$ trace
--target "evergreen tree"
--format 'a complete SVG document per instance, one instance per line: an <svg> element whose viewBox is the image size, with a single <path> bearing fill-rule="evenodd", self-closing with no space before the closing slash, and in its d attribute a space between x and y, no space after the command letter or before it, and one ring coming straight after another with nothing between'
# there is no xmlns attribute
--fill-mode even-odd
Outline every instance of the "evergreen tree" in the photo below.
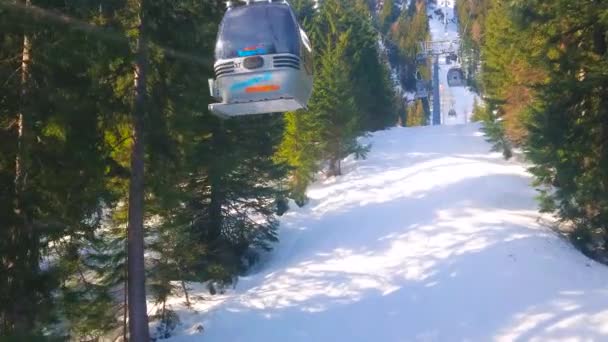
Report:
<svg viewBox="0 0 608 342"><path fill-rule="evenodd" d="M426 115L423 104L423 100L416 100L413 105L408 108L406 122L406 126L410 127L415 126L421 126L426 124Z"/></svg>
<svg viewBox="0 0 608 342"><path fill-rule="evenodd" d="M95 57L96 47L82 33L32 15L30 9L40 4L27 2L24 7L2 6L2 31L7 33L0 49L11 56L2 70L4 79L2 95L2 121L6 122L8 129L0 133L4 140L1 167L3 175L17 177L16 181L8 182L9 178L3 178L2 200L10 210L4 213L1 225L3 262L1 291L2 299L0 335L38 334L41 329L57 319L61 298L50 295L70 277L72 268L59 267L63 257L73 256L73 250L83 238L90 239L100 223L100 203L112 200L113 196L107 187L106 173L114 169L108 151L104 150L103 120L93 99L101 96L90 79L89 64L80 62ZM89 19L91 13L86 6L75 8L62 5L46 4L52 9L57 9ZM14 77L3 71L10 69L27 73L26 77ZM56 247L64 239L74 241L61 250ZM28 44L23 44L26 35Z"/></svg>
<svg viewBox="0 0 608 342"><path fill-rule="evenodd" d="M379 19L380 25L382 32L386 33L399 14L397 7L395 5L393 0L385 0L382 8L379 14Z"/></svg>
<svg viewBox="0 0 608 342"><path fill-rule="evenodd" d="M387 66L381 62L377 46L377 35L372 24L367 6L359 0L353 5L347 0L327 0L322 3L319 14L314 18L311 33L315 49L318 53L316 57L316 66L318 71L322 56L330 45L337 44L341 34L347 31L351 32L349 40L346 44L346 50L345 59L351 67L352 87L357 108L361 111L361 130L378 130L394 124L397 120L396 112L393 101L393 92L390 86Z"/></svg>
<svg viewBox="0 0 608 342"><path fill-rule="evenodd" d="M310 105L310 110L320 121L322 126L321 133L321 144L325 156L329 161L329 176L340 175L341 171L340 161L349 154L361 149L356 140L359 130L359 114L353 96L352 83L349 78L351 72L345 58L350 34L346 33L341 35L335 46L329 45L322 58L320 67L317 74L317 84L313 98Z"/></svg>
<svg viewBox="0 0 608 342"><path fill-rule="evenodd" d="M301 23L304 28L308 28L314 14L314 0L295 0L290 3L291 5L297 15L298 22Z"/></svg>
<svg viewBox="0 0 608 342"><path fill-rule="evenodd" d="M484 56L482 81L486 96L499 105L499 112L504 120L504 131L506 138L517 145L524 142L527 132L524 125L528 114L528 108L534 103L535 97L534 87L541 84L545 78L543 69L536 67L532 64L542 40L538 39L532 39L531 32L519 28L513 24L509 6L498 2L488 11L487 20L485 25L487 29L482 52Z"/></svg>
<svg viewBox="0 0 608 342"><path fill-rule="evenodd" d="M608 187L605 181L608 177L608 159L606 134L608 125L608 117L606 100L608 41L608 4L594 2L582 3L574 9L567 1L558 1L548 4L533 1L528 4L518 4L514 21L539 37L546 37L546 43L537 54L539 63L548 74L548 81L538 91L538 102L534 107L529 123L528 156L535 165L531 168L541 189L541 202L543 210L557 213L561 220L575 227L570 236L574 243L590 256L607 261L605 251L608 246Z"/></svg>
<svg viewBox="0 0 608 342"><path fill-rule="evenodd" d="M461 56L461 64L466 71L469 85L473 90L481 91L481 85L479 81L481 61L481 50L485 41L486 23L486 19L489 10L492 5L493 0L456 0L455 11L458 19L461 42L460 50Z"/></svg>
<svg viewBox="0 0 608 342"><path fill-rule="evenodd" d="M395 43L399 50L402 82L408 90L415 90L416 84L416 74L419 70L425 80L430 80L430 70L428 66L418 66L416 58L421 51L419 43L429 40L430 34L426 9L426 3L423 1L412 1L408 11L402 12L390 35L390 39Z"/></svg>
<svg viewBox="0 0 608 342"><path fill-rule="evenodd" d="M285 130L283 135L283 139L275 157L276 161L290 166L291 172L289 181L290 197L294 199L299 206L303 206L307 201L305 193L308 186L313 180L314 174L318 171L321 157L322 146L319 140L321 133L322 124L318 117L312 111L306 112L301 111L299 112L290 112L285 114Z"/></svg>
<svg viewBox="0 0 608 342"><path fill-rule="evenodd" d="M319 11L313 18L309 26L316 54L315 59L315 84L308 112L287 113L285 117L286 127L281 145L275 157L275 161L284 162L291 167L289 183L290 195L300 206L306 202L305 190L320 167L323 159L330 159L330 175L339 173L339 160L353 151L362 157L367 150L355 143L355 137L364 131L381 129L395 123L397 119L397 111L388 79L388 71L381 59L377 48L376 35L370 19L369 5L361 1L356 1L354 5L342 0L328 0L322 2ZM347 39L342 32L350 32ZM336 70L330 70L337 65Z"/></svg>
<svg viewBox="0 0 608 342"><path fill-rule="evenodd" d="M120 298L106 296L124 279L121 259L124 255L122 248L100 249L112 241L100 241L96 233L104 222L99 212L114 209L117 199L125 199L128 173L130 140L128 117L130 109L133 80L128 40L119 27L130 27L134 7L129 4L105 3L77 4L35 9L41 14L48 9L60 12L69 19L66 23L54 20L55 16L33 16L32 12L3 4L3 32L9 32L11 39L2 40L2 52L13 50L20 57L18 37L25 31L31 34L32 59L28 66L32 81L29 93L35 101L28 102L28 126L35 122L27 131L27 158L22 164L27 173L27 202L37 235L32 238L13 235L12 231L25 231L11 209L3 214L2 224L8 224L2 250L8 260L24 260L19 253L30 255L30 265L22 264L6 273L16 272L1 285L6 305L2 307L0 334L36 333L38 329L60 319L65 329L57 330L57 335L95 336L117 324L107 315L120 314L117 310L107 310L108 305ZM192 45L193 36L203 42L198 47L212 44L220 12L207 5L197 9L195 3L157 3L150 10L150 16L155 19L150 31L153 62L149 85L159 105L149 106L162 111L148 110L146 131L152 138L146 148L155 149L148 161L160 166L170 155L175 160L176 152L169 149L182 134L179 129L191 125L173 114L187 108L200 116L200 109L207 107L198 90L211 72L208 66L200 73L193 87L193 78L189 76L190 87L175 82L192 73L192 60L186 70L182 62L179 76L169 61L176 56L171 49L159 49L156 44L167 47L166 40L176 41L155 28L169 24L169 18L182 24L189 22L184 10L193 10L214 20L191 20L199 23L195 30L182 26L183 33L174 35L191 39L179 41L198 53ZM15 105L3 107L2 118L10 129L0 134L6 141L1 170L7 185L15 173L16 139L10 117L17 113L19 84L9 76L17 64L18 59L9 59L11 64L2 64L2 75L15 82L5 84L7 92L3 92L2 102ZM149 182L150 190L161 191L172 170L166 167L153 169ZM15 197L3 187L1 199L12 204ZM98 274L96 282L79 274ZM37 268L41 258L48 261L43 268ZM110 31L92 25L113 27ZM59 296L50 296L60 286ZM118 303L112 303L114 309L123 307ZM163 84L167 79L171 79L172 84ZM98 258L97 262L89 262L92 257ZM87 311L78 310L86 304ZM223 7L218 0L216 9ZM169 14L162 18L158 13ZM70 243L58 243L67 239Z"/></svg>
<svg viewBox="0 0 608 342"><path fill-rule="evenodd" d="M486 132L497 148L509 156L511 144L523 145L533 166L531 170L540 189L541 210L556 213L564 223L574 227L569 234L575 244L590 256L606 260L603 251L607 247L608 235L605 225L607 215L606 188L600 180L606 178L606 160L604 132L606 114L605 109L606 58L608 41L606 35L608 7L604 3L588 2L574 8L568 1L540 2L492 1L459 1L459 7L461 22L466 8L474 8L473 19L480 23L478 33L474 25L465 31L474 46L478 46L482 53L482 88L486 96Z"/></svg>
<svg viewBox="0 0 608 342"><path fill-rule="evenodd" d="M197 259L188 280L205 281L210 280L212 293L216 291L216 285L223 286L232 283L237 276L248 269L258 258L261 252L269 250L277 239L276 199L285 196L279 185L285 176L286 168L282 165L276 165L272 158L276 151L276 147L281 137L282 124L280 118L270 117L246 119L235 122L216 123L212 128L210 136L199 140L189 159L194 171L180 182L183 193L182 198L187 199L183 204L173 209L173 221L183 224L191 239L185 241L196 241L196 249L204 252Z"/></svg>

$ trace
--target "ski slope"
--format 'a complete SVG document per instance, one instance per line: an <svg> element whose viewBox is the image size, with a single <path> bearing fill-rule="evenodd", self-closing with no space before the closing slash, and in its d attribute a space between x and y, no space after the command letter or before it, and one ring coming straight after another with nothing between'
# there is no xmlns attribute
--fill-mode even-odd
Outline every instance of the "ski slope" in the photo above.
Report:
<svg viewBox="0 0 608 342"><path fill-rule="evenodd" d="M211 297L205 292L195 293L206 297L193 304L198 313L182 307L183 298L176 298L168 304L179 312L182 322L171 341L204 341L208 342L257 341L263 342L332 341L608 341L608 268L585 257L540 223L530 177L523 165L503 160L499 154L488 152L490 147L475 124L391 129L366 138L374 145L367 160L345 162L345 175L316 183L308 192L312 202L303 208L293 208L281 218L280 243L257 273L241 279L235 288L224 295Z"/></svg>
<svg viewBox="0 0 608 342"><path fill-rule="evenodd" d="M453 67L461 67L459 63L446 64L445 56L439 59L439 68L441 115L441 123L444 125L463 124L471 121L472 112L473 112L475 94L465 87L449 87L447 83L447 74L449 69ZM455 0L437 0L436 6L429 5L426 13L430 16L429 23L430 32L432 41L444 41L459 39L459 34L457 22L455 18L456 14L454 8ZM437 10L441 10L445 17L444 21L439 16L434 13ZM449 117L448 112L452 109L456 111L456 116ZM460 48L456 43L453 50L457 52Z"/></svg>

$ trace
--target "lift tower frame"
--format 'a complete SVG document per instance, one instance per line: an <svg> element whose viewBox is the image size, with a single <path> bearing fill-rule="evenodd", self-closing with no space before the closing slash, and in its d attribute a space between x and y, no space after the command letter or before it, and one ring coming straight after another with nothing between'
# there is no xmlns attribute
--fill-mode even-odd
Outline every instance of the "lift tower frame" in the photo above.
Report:
<svg viewBox="0 0 608 342"><path fill-rule="evenodd" d="M448 57L457 56L458 48L460 45L460 39L451 39L449 40L445 40L427 41L419 42L420 52L419 58L423 58L426 59L431 58L433 59L432 78L433 98L432 125L441 125L441 116L440 91L439 87L440 83L439 74L439 57L445 56Z"/></svg>

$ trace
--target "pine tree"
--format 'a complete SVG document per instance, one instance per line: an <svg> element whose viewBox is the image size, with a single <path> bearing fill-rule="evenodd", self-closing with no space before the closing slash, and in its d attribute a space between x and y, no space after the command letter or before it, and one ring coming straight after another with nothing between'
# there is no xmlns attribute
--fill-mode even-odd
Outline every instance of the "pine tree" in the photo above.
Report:
<svg viewBox="0 0 608 342"><path fill-rule="evenodd" d="M426 115L423 104L422 100L416 100L413 105L408 108L406 122L406 126L410 127L415 126L421 126L426 124Z"/></svg>
<svg viewBox="0 0 608 342"><path fill-rule="evenodd" d="M379 19L380 25L382 32L386 33L391 25L399 14L397 7L395 5L393 0L385 0L382 9L379 15Z"/></svg>
<svg viewBox="0 0 608 342"><path fill-rule="evenodd" d="M313 0L295 0L290 3L295 12L297 16L298 22L307 30L314 14L314 5L315 5Z"/></svg>
<svg viewBox="0 0 608 342"><path fill-rule="evenodd" d="M329 45L322 58L320 68L317 75L317 84L310 106L310 110L320 121L322 126L321 139L324 155L329 161L329 176L341 175L341 159L361 148L356 141L359 130L359 115L353 96L352 83L350 79L351 71L345 57L350 33L343 33L334 47Z"/></svg>
<svg viewBox="0 0 608 342"><path fill-rule="evenodd" d="M416 57L421 52L419 43L425 41L429 40L430 34L426 9L426 3L423 1L411 1L408 11L403 11L390 35L390 39L395 43L398 48L400 57L399 63L402 69L402 73L403 83L408 90L415 90L416 84L416 74L419 70L425 79L430 79L430 70L424 66L418 67Z"/></svg>
<svg viewBox="0 0 608 342"><path fill-rule="evenodd" d="M541 84L545 76L543 70L536 67L531 63L537 50L543 42L538 39L532 39L531 32L517 28L512 21L509 6L497 2L489 11L485 25L487 32L482 50L484 56L482 82L487 97L499 104L500 112L503 116L506 138L517 145L524 142L526 135L525 122L529 107L535 102L535 94L534 87Z"/></svg>
<svg viewBox="0 0 608 342"><path fill-rule="evenodd" d="M144 252L144 198L145 194L144 183L145 172L144 163L144 126L146 99L148 54L146 30L146 19L147 15L144 0L139 0L136 7L138 12L137 35L134 69L134 93L132 121L132 136L133 142L131 156L131 173L129 193L128 244L128 292L129 326L130 339L134 341L149 341L148 320L146 302Z"/></svg>
<svg viewBox="0 0 608 342"><path fill-rule="evenodd" d="M378 130L393 124L397 121L397 110L393 100L393 93L388 81L388 70L381 60L376 44L376 35L370 19L369 5L358 0L353 7L343 0L328 0L322 2L319 13L314 16L309 26L316 53L315 60L315 85L308 112L287 113L285 117L286 125L282 143L275 157L275 161L284 162L291 167L289 183L290 195L300 206L306 203L305 190L319 169L324 158L331 158L331 174L338 173L339 167L339 160L349 153L354 152L362 157L367 149L356 144L354 137L367 130ZM338 69L348 73L339 75L338 85L333 75L338 72L330 69L330 63L338 63ZM350 31L349 40L339 32ZM338 99L345 99L342 107L335 103ZM337 45L345 52L336 51Z"/></svg>
<svg viewBox="0 0 608 342"><path fill-rule="evenodd" d="M285 114L285 121L286 123L281 144L275 156L276 162L288 164L291 169L289 182L290 196L299 206L303 206L307 201L305 192L309 184L313 181L315 173L319 170L322 148L319 138L321 135L321 122L317 116L311 111L307 112L301 111L299 112L290 112Z"/></svg>
<svg viewBox="0 0 608 342"><path fill-rule="evenodd" d="M2 263L0 273L9 275L0 284L3 304L0 314L2 322L0 335L25 334L34 335L59 318L61 297L52 295L72 274L60 265L70 253L72 243L61 250L56 247L62 239L82 240L90 238L99 224L100 202L111 199L103 174L110 168L106 152L99 149L103 144L103 136L96 105L89 100L97 95L87 72L88 64L80 62L94 55L94 47L81 32L33 15L31 11L37 5L35 1L22 8L2 5L2 31L7 33L8 39L2 41L2 50L19 59L8 58L7 68L27 71L26 84L22 87L21 79L12 77L2 69L2 77L10 82L3 83L1 102L9 104L1 118L13 117L19 111L22 125L7 124L8 130L0 133L7 143L3 145L2 174L19 175L17 188L21 188L18 197L14 181L11 186L2 187L2 201L7 204L18 203L18 210L6 215L7 220L2 219L3 258L8 262ZM87 7L76 8L57 6L80 17L88 15ZM28 39L30 58L23 54L24 31ZM15 131L16 127L21 127L21 135ZM25 68L17 68L25 60Z"/></svg>
<svg viewBox="0 0 608 342"><path fill-rule="evenodd" d="M534 33L536 37L544 37L547 42L534 57L548 74L548 82L538 90L538 104L534 105L529 125L529 137L527 142L528 156L535 165L531 168L541 189L541 203L545 211L556 212L561 220L573 226L574 230L570 235L573 242L587 254L604 261L608 260L605 253L608 243L608 187L605 181L608 177L607 129L606 91L608 64L605 59L608 54L607 18L608 8L604 3L585 3L575 8L565 1L557 1L550 4L541 4L534 1L529 4L520 4L516 9L515 22Z"/></svg>
<svg viewBox="0 0 608 342"><path fill-rule="evenodd" d="M207 138L197 142L197 148L192 151L190 163L194 167L193 171L187 178L182 180L183 198L187 199L183 205L175 208L173 219L186 225L185 229L202 251L192 269L192 280L201 281L210 281L210 290L214 293L220 288L233 282L237 276L253 265L261 253L272 248L272 243L277 241L276 199L286 196L279 186L287 171L284 165L277 165L272 158L276 151L276 147L281 138L282 119L269 116L215 124Z"/></svg>
<svg viewBox="0 0 608 342"><path fill-rule="evenodd" d="M457 0L455 9L458 19L460 35L462 39L460 48L461 56L461 63L468 78L468 83L473 90L477 91L481 91L480 76L479 72L481 64L481 49L485 42L486 33L486 18L494 0Z"/></svg>
<svg viewBox="0 0 608 342"><path fill-rule="evenodd" d="M325 53L330 45L337 44L341 34L347 31L351 32L350 39L347 43L345 58L351 66L351 73L356 105L361 113L361 130L378 130L394 124L397 120L396 112L393 101L393 91L390 86L387 67L381 62L377 46L377 36L370 19L371 15L367 7L361 1L357 1L353 7L351 2L343 0L328 0L323 2L319 13L314 19L311 32L315 49L318 53L316 58L317 70L321 67L317 64L323 59L320 55Z"/></svg>
<svg viewBox="0 0 608 342"><path fill-rule="evenodd" d="M17 323L35 325L28 333L36 334L39 328L58 322L57 336L99 336L117 325L122 306L117 297L106 295L122 285L124 277L121 235L97 235L104 221L100 212L114 211L118 200L125 200L128 173L130 140L128 115L132 98L133 75L128 40L120 27L131 27L133 8L131 4L101 3L59 5L51 10L62 13L69 23L54 20L55 16L35 16L19 7L3 7L1 24L3 32L9 32L11 39L2 40L2 51L20 51L18 39L24 31L30 33L32 45L31 76L35 85L30 91L32 101L28 103L28 113L35 124L27 135L37 139L28 143L28 158L37 162L28 166L28 205L35 214L32 218L39 236L25 249L26 239L3 239L2 249L9 258L21 258L18 253L38 253L44 260L42 269L25 267L6 283L0 284L5 305L0 312L3 324L0 328L1 335L19 333ZM151 68L149 87L154 93L154 110L148 109L146 135L152 137L146 147L154 151L146 160L158 166L192 148L191 143L175 150L175 142L186 133L192 135L193 117L200 121L200 108L206 108L206 103L199 90L211 73L209 66L193 65L193 58L176 66L174 49L158 48L169 45L164 40L177 41L197 52L199 47L210 46L215 36L221 5L220 1L215 8L207 5L197 9L195 4L156 3L149 9L156 21L150 31L153 64ZM2 108L2 120L17 113L19 81L8 76L18 67L16 59L9 59L13 65L0 65L2 76L14 82L4 84L0 102L12 104ZM3 184L12 184L17 146L13 128L8 121L6 126L12 130L1 132L3 154L1 171ZM150 172L147 193L161 196L167 203L170 192L160 192L170 182L171 168L156 167ZM197 26L182 27L183 33L175 33L181 40L169 36L156 27L168 24L169 18L182 24L196 22ZM4 234L21 227L12 210L3 213L2 225L7 224L9 229L0 230ZM18 306L28 315L30 322L12 317L11 308ZM200 20L183 14L186 7L211 20ZM3 191L1 199L12 205L14 196ZM108 31L92 25L108 26ZM191 114L176 117L175 112ZM212 49L207 47L209 62ZM201 39L196 48L191 43ZM58 243L66 239L72 243Z"/></svg>
<svg viewBox="0 0 608 342"><path fill-rule="evenodd" d="M590 256L606 260L604 251L608 245L608 235L605 225L607 217L606 186L599 180L606 179L605 126L605 97L607 41L605 15L608 10L605 4L592 2L573 7L566 0L547 3L539 1L523 2L482 1L476 2L460 1L459 6L477 8L474 19L481 23L479 36L473 26L468 34L473 46L479 45L483 56L482 83L486 98L486 132L497 148L508 154L512 143L524 145L528 157L534 164L531 169L540 192L540 204L543 211L556 213L562 222L573 228L569 234L574 243Z"/></svg>

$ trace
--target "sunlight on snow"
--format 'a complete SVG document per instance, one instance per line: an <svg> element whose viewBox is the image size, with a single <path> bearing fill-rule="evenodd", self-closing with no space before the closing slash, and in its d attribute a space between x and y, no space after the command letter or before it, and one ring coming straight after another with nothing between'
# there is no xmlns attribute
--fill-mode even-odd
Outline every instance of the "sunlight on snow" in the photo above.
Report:
<svg viewBox="0 0 608 342"><path fill-rule="evenodd" d="M608 296L608 291L599 291L585 293L579 292L574 294L566 292L562 294L564 298L551 301L538 307L534 307L526 312L516 315L512 326L507 327L504 332L496 337L497 341L507 341L524 340L537 341L548 340L571 341L591 341L595 339L581 339L581 336L587 335L592 336L596 333L608 335L608 311L605 304L591 301L585 298L577 298L584 296L590 298L600 298ZM542 339L535 336L531 332L539 330L543 332Z"/></svg>
<svg viewBox="0 0 608 342"><path fill-rule="evenodd" d="M310 203L302 208L294 207L281 218L280 242L260 272L240 279L234 291L195 302L194 308L203 312L195 316L181 305L183 298L171 302L183 318L184 333L196 340L196 326L205 325L204 338L209 341L371 341L457 341L570 340L584 335L590 340L608 340L608 314L605 304L606 269L584 257L540 223L529 177L523 165L504 161L500 154L488 153L489 145L478 134L479 125L445 127L401 128L376 133L370 139L374 146L368 159L357 161L350 159L345 162L346 175L313 185L309 191Z"/></svg>

